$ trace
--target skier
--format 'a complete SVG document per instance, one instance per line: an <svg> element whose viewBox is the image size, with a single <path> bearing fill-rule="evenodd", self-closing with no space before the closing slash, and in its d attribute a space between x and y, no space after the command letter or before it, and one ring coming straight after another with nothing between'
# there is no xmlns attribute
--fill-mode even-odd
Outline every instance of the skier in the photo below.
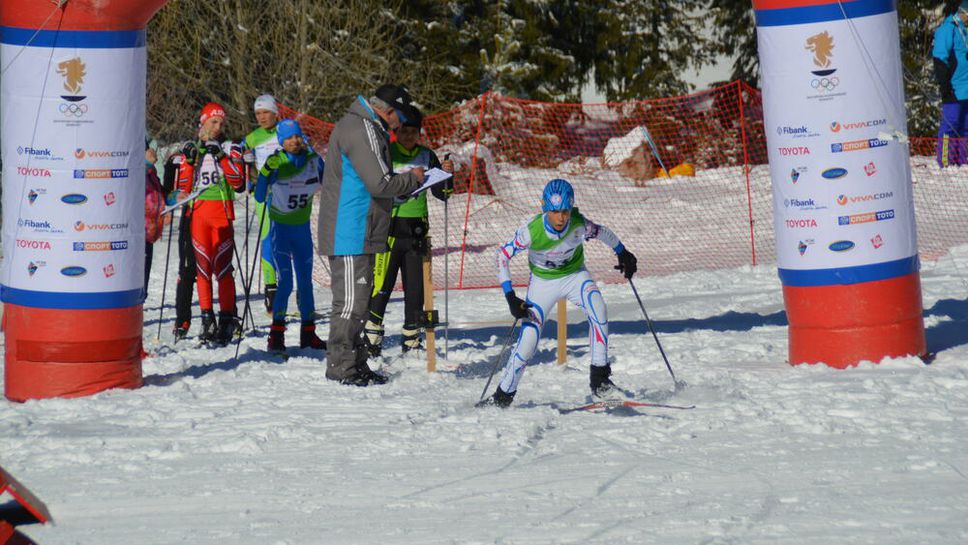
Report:
<svg viewBox="0 0 968 545"><path fill-rule="evenodd" d="M309 222L314 194L320 190L324 168L323 160L306 143L300 125L296 121L287 119L279 122L275 127L277 139L282 148L266 159L259 173L255 194L256 202L265 203L270 221L271 256L278 279L278 286L273 303L273 319L268 339L268 351L285 352L286 315L289 296L293 287L293 269L299 286L297 302L302 319L300 334L300 348L326 349L326 344L315 333L313 288L312 284L313 244Z"/></svg>
<svg viewBox="0 0 968 545"><path fill-rule="evenodd" d="M235 302L236 293L232 261L235 249L232 223L235 219L234 206L234 191L244 187L241 146L222 140L222 130L225 120L225 109L217 103L207 103L201 111L198 140L187 143L181 151L185 158L178 171L178 189L184 197L198 189L202 190L188 207L192 216L191 234L196 260L198 294L202 317L202 331L198 338L204 342L228 343L240 325ZM219 316L217 325L213 308L213 280L218 280Z"/></svg>
<svg viewBox="0 0 968 545"><path fill-rule="evenodd" d="M278 117L278 106L273 95L265 94L255 98L254 111L259 126L245 137L246 162L255 166L250 171L249 182L251 187L255 185L259 173L269 156L276 152L281 146L276 134ZM265 305L267 313L272 314L272 302L277 290L276 271L273 265L273 255L269 233L269 218L263 219L265 207L264 203L257 201L254 208L256 224L262 226L259 236L261 248L261 268L263 277Z"/></svg>
<svg viewBox="0 0 968 545"><path fill-rule="evenodd" d="M500 247L496 254L498 276L512 315L523 321L516 346L508 358L501 381L488 403L506 408L512 402L525 367L535 351L544 322L558 300L565 297L584 311L588 320L591 349L590 386L595 397L608 396L616 387L610 379L611 371L607 356L608 331L607 310L602 294L584 265L583 241L599 239L613 248L618 258L617 268L630 280L637 269L635 256L628 251L612 231L585 218L574 205L574 192L570 183L562 179L553 179L543 188L542 212L516 231L512 239ZM526 250L528 254L531 276L525 302L517 297L512 287L509 266L510 259Z"/></svg>
<svg viewBox="0 0 968 545"><path fill-rule="evenodd" d="M407 196L396 199L392 208L388 242L389 251L376 255L374 269L374 285L369 307L369 318L364 329L366 345L371 356L380 356L384 332L383 322L385 311L399 271L402 275L405 304L402 346L404 352L420 347L424 292L423 287L422 261L428 250L427 237L429 230L427 199L427 192L423 191L416 196ZM423 115L415 109L414 114L395 131L396 141L390 144L393 171L397 173L406 172L417 166L427 169L441 167L448 172L453 172L453 163L447 159L442 164L432 150L417 143L420 136ZM452 178L443 184L434 185L431 190L437 199L446 200L453 189Z"/></svg>

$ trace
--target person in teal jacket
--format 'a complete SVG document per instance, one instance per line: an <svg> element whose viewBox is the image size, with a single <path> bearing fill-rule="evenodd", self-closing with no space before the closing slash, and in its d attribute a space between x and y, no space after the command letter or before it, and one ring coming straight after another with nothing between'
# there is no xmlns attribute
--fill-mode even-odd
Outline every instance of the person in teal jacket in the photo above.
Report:
<svg viewBox="0 0 968 545"><path fill-rule="evenodd" d="M302 319L300 334L300 348L326 349L326 343L315 334L315 308L312 281L313 257L313 241L309 223L314 194L320 191L325 162L307 144L298 121L286 119L276 125L276 137L282 148L267 158L259 173L255 191L255 200L266 205L270 225L269 234L271 241L272 259L277 279L277 288L272 309L273 319L268 340L268 350L275 352L285 352L285 337L288 300L293 288L293 272L298 286L298 306Z"/></svg>
<svg viewBox="0 0 968 545"><path fill-rule="evenodd" d="M932 54L933 58L935 78L938 84L942 102L936 154L939 166L944 167L968 163L968 147L963 139L968 137L968 66L968 0L961 0L956 9L948 13L935 32Z"/></svg>

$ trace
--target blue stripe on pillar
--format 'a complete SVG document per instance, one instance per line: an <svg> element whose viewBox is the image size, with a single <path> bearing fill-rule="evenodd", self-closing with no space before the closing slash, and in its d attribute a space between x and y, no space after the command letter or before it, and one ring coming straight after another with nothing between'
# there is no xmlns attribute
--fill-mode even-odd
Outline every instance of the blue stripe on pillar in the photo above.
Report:
<svg viewBox="0 0 968 545"><path fill-rule="evenodd" d="M757 26L781 26L823 22L876 15L896 11L897 0L856 0L829 4L779 9L771 9L755 10Z"/></svg>

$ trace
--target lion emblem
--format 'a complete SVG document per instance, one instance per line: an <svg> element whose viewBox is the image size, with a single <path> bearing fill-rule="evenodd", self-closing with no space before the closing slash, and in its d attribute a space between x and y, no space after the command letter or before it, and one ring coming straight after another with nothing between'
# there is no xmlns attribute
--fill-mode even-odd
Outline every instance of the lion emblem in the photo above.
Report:
<svg viewBox="0 0 968 545"><path fill-rule="evenodd" d="M805 49L811 51L814 55L813 61L815 65L821 68L826 68L830 66L830 58L832 57L834 46L834 38L826 31L809 37L806 41Z"/></svg>
<svg viewBox="0 0 968 545"><path fill-rule="evenodd" d="M63 76L65 80L64 85L65 90L71 93L79 93L84 80L86 66L79 57L78 57L57 64L57 73Z"/></svg>

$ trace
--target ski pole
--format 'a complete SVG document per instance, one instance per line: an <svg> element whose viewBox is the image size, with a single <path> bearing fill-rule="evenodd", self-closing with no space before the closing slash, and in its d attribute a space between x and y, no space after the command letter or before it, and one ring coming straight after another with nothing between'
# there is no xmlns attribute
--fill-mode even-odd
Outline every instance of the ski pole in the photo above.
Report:
<svg viewBox="0 0 968 545"><path fill-rule="evenodd" d="M448 360L449 332L449 272L448 268L449 258L449 229L448 206L451 193L446 193L446 198L444 201L444 237L445 241L444 266L445 285L444 304L444 360ZM445 154L445 161L450 158L450 153Z"/></svg>
<svg viewBox="0 0 968 545"><path fill-rule="evenodd" d="M672 176L669 172L665 167L661 158L659 155L657 148L649 132L643 123L640 127L646 139L649 144L654 155L658 162L661 169L665 172L667 176Z"/></svg>
<svg viewBox="0 0 968 545"><path fill-rule="evenodd" d="M169 269L171 244L172 244L174 217L174 213L169 220L169 224L167 248L164 272L163 289L160 308L159 307L158 330L156 337L156 342L160 342L160 336L161 332L164 306Z"/></svg>
<svg viewBox="0 0 968 545"><path fill-rule="evenodd" d="M638 304L644 315L645 319L667 368L674 382L676 391L685 386L686 384L677 380L669 361L658 338L652 322L648 315L640 297L634 284L630 278L628 280Z"/></svg>
<svg viewBox="0 0 968 545"><path fill-rule="evenodd" d="M504 359L505 354L510 344L514 332L521 319L517 317L514 322L510 327L501 351L498 357L496 358L480 398L479 403L484 400L491 382L496 371Z"/></svg>
<svg viewBox="0 0 968 545"><path fill-rule="evenodd" d="M261 244L258 244L254 254L249 275L250 281L247 285L243 283L245 302L243 314L243 324L245 323L246 315L251 313L249 302L251 283L255 270L255 266L259 259ZM259 226L259 233L261 233L266 214L266 207L263 207L260 217ZM242 337L241 334L237 341L235 355L237 360L242 338Z"/></svg>

